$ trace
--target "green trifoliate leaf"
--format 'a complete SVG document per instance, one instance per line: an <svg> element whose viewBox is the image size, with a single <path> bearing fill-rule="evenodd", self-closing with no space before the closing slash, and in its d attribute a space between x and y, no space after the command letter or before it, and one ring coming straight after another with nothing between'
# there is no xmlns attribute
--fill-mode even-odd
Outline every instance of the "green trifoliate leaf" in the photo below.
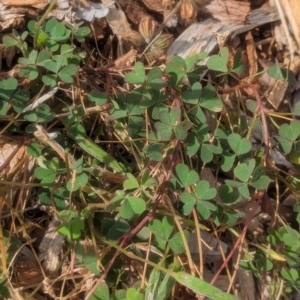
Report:
<svg viewBox="0 0 300 300"><path fill-rule="evenodd" d="M147 83L152 89L159 90L164 86L164 82L161 78L162 76L162 72L160 68L158 67L153 67L149 72L147 78Z"/></svg>
<svg viewBox="0 0 300 300"><path fill-rule="evenodd" d="M129 178L125 180L123 185L124 189L130 190L131 189L137 189L139 186L139 184L137 180L132 174L128 173L127 174L127 178Z"/></svg>
<svg viewBox="0 0 300 300"><path fill-rule="evenodd" d="M166 72L170 74L170 82L172 86L177 86L186 74L186 67L185 62L181 57L177 56L173 56L172 58L171 56L171 60L166 66Z"/></svg>
<svg viewBox="0 0 300 300"><path fill-rule="evenodd" d="M191 88L191 91L187 90L184 91L182 95L182 100L187 103L192 104L197 104L199 101L202 90L202 86L201 86L200 82L195 82Z"/></svg>
<svg viewBox="0 0 300 300"><path fill-rule="evenodd" d="M236 158L237 157L233 154L227 152L223 152L222 154L221 165L220 163L221 169L225 172L227 172L231 170L233 166L234 162Z"/></svg>
<svg viewBox="0 0 300 300"><path fill-rule="evenodd" d="M214 198L216 196L217 192L215 188L210 188L208 181L204 180L202 180L198 182L196 186L196 195L198 199L205 200L210 200Z"/></svg>
<svg viewBox="0 0 300 300"><path fill-rule="evenodd" d="M228 48L222 48L220 52L220 55L214 55L210 56L208 60L206 65L210 70L219 71L225 73L228 71L227 64L229 52Z"/></svg>
<svg viewBox="0 0 300 300"><path fill-rule="evenodd" d="M120 211L121 216L125 219L129 219L138 214L138 215L144 212L146 208L146 204L144 200L138 197L134 197L130 196L126 198L122 204Z"/></svg>
<svg viewBox="0 0 300 300"><path fill-rule="evenodd" d="M243 182L248 182L252 174L255 167L255 161L256 160L252 159L247 163L249 164L243 163L242 163L236 167L235 166L234 173L234 174L237 178Z"/></svg>
<svg viewBox="0 0 300 300"><path fill-rule="evenodd" d="M145 74L145 70L143 65L141 62L137 62L134 67L134 71L129 73L125 74L125 81L132 84L143 84L145 80L146 75Z"/></svg>
<svg viewBox="0 0 300 300"><path fill-rule="evenodd" d="M180 232L176 232L169 241L170 246L174 254L180 254L184 252L185 251L184 244L182 239L181 234ZM190 233L186 230L184 230L184 235L187 242L189 239Z"/></svg>
<svg viewBox="0 0 300 300"><path fill-rule="evenodd" d="M176 169L176 174L183 187L188 187L186 186L192 185L198 181L199 181L199 176L196 171L192 170L189 170L188 166L187 166L183 164L180 164L176 166L175 171Z"/></svg>
<svg viewBox="0 0 300 300"><path fill-rule="evenodd" d="M216 206L212 203L208 201L197 201L196 207L199 215L202 218L200 219L206 220L211 216L211 212L214 211L216 211Z"/></svg>
<svg viewBox="0 0 300 300"><path fill-rule="evenodd" d="M223 108L223 102L216 96L216 92L214 87L210 85L209 85L205 87L204 86L203 91L201 97L200 105L204 108L211 111L216 112L220 112Z"/></svg>
<svg viewBox="0 0 300 300"><path fill-rule="evenodd" d="M166 141L168 141L170 140L172 135L172 131L171 127L161 122L156 122L154 125L157 131L157 135L159 139Z"/></svg>
<svg viewBox="0 0 300 300"><path fill-rule="evenodd" d="M219 194L221 199L224 204L232 204L238 202L241 198L240 194L236 192L234 192L234 189L230 186L226 184L223 184L219 189Z"/></svg>
<svg viewBox="0 0 300 300"><path fill-rule="evenodd" d="M186 120L181 122L177 125L176 125L174 129L176 137L180 140L182 141L185 140L188 135L188 130L192 127L192 123L190 121Z"/></svg>
<svg viewBox="0 0 300 300"><path fill-rule="evenodd" d="M236 155L240 155L248 153L251 149L251 144L249 140L245 138L242 138L239 134L233 133L228 136L228 142L231 148Z"/></svg>
<svg viewBox="0 0 300 300"><path fill-rule="evenodd" d="M183 192L180 198L183 203L184 203L183 210L183 214L187 216L191 213L197 201L197 200L194 196L189 193L185 192Z"/></svg>
<svg viewBox="0 0 300 300"><path fill-rule="evenodd" d="M93 91L88 94L88 99L93 102L94 102L98 105L100 106L105 104L107 100L107 95L104 93L99 92L95 91Z"/></svg>

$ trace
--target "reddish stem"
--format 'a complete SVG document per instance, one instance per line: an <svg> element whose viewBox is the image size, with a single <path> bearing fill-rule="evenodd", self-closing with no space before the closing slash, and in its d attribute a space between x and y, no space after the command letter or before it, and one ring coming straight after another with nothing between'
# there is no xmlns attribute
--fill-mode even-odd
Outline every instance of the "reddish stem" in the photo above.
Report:
<svg viewBox="0 0 300 300"><path fill-rule="evenodd" d="M224 261L220 268L216 273L211 281L211 284L215 283L215 282L222 271L228 263L231 258L243 239L245 235L249 225L253 218L255 213L258 206L265 194L265 192L261 191L256 195L256 200L251 211L250 212L247 216L243 230L234 245L231 251Z"/></svg>
<svg viewBox="0 0 300 300"><path fill-rule="evenodd" d="M167 187L171 179L173 171L178 162L178 153L180 145L180 141L176 138L174 145L174 153L167 158L166 165L166 170L168 170L167 174L163 178L162 182L158 188L157 193L154 200L154 204L148 215L141 220L140 223L127 234L126 234L121 238L120 247L125 248L134 236L149 222L155 217L157 209L167 190ZM88 300L95 290L96 290L100 283L104 281L108 273L112 267L115 261L120 254L120 252L116 251L113 257L108 264L105 269L105 271L85 297L85 300ZM175 106L180 107L181 104L179 99L175 96L174 102ZM181 116L178 121L180 123Z"/></svg>

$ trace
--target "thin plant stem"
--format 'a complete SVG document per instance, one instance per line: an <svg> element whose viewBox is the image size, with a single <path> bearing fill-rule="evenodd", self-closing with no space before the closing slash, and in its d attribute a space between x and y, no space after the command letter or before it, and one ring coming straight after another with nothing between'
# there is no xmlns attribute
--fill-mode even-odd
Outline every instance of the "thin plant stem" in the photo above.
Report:
<svg viewBox="0 0 300 300"><path fill-rule="evenodd" d="M35 25L34 42L34 49L37 49L38 38L39 34L39 30L43 23L46 19L48 15L53 9L57 2L57 0L52 0L50 4L42 17Z"/></svg>

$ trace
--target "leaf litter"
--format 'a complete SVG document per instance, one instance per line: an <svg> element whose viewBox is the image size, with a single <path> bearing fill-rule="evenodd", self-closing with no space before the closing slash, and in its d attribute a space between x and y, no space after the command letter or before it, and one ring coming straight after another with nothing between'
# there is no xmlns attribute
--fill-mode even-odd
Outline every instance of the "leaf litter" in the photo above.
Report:
<svg viewBox="0 0 300 300"><path fill-rule="evenodd" d="M215 299L238 299L224 292L234 293L239 299L272 299L276 293L289 293L282 288L284 280L276 282L271 273L274 256L270 250L263 258L264 244L276 247L278 236L283 237L288 248L290 237L300 238L294 230L298 217L296 192L299 184L298 120L286 124L284 114L299 115L296 96L299 85L299 7L295 0L253 1L216 0L154 1L117 1L104 0L100 3L76 1L75 5L66 1L57 1L57 6L47 15L72 23L75 16L91 27L91 35L83 40L82 49L89 54L82 67L81 90L58 82L73 84L73 72L58 74L59 80L47 77L46 86L50 82L58 86L47 90L27 106L20 104L28 96L19 99L9 87L31 89L35 78L20 77L18 61L22 49L15 44L8 48L3 45L6 35L16 38L14 31L24 32L28 18L36 20L34 9L46 9L48 1L28 1L25 6L18 0L0 0L0 10L10 12L0 16L0 38L1 80L0 92L2 109L1 154L1 175L3 179L1 201L2 234L16 245L6 252L14 259L2 255L2 264L12 276L7 285L13 299L25 299L29 293L34 293L34 299L55 299L59 295L69 299L87 299L92 293L108 299L110 290L106 284L100 283L99 274L109 269L109 250L120 251L115 244L104 244L105 230L120 239L126 235L143 237L126 248L125 237L121 241L124 256L130 257L135 244L143 249L143 241L149 241L149 228L135 226L127 220L139 216L142 221L149 202L161 197L161 191L153 192L150 187L145 188L131 173L142 169L142 154L151 153L149 172L158 179L169 181L175 192L170 191L171 199L159 200L164 213L177 209L169 225L176 230L162 242L153 244L147 251L147 257L152 253L160 253L168 242L176 259L181 262L180 272L171 273L179 285L165 277L180 299L200 299L200 294ZM175 164L173 179L166 158L167 154L161 144L152 144L157 150L141 153L140 148L128 136L140 131L144 123L133 103L143 103L142 108L152 108L151 97L161 97L164 102L164 93L150 94L147 85L160 93L169 79L148 73L149 67L165 67L171 83L175 86L186 80L183 100L194 109L196 118L183 125L180 107L155 107L151 113L159 122L154 123L160 142L169 140L173 137L182 142L191 137L189 131L196 119L205 120L209 126L198 142L197 149L190 156L185 153ZM273 178L254 160L269 147L264 142L263 130L248 133L243 125L258 121L259 110L254 108L252 116L245 104L254 99L254 88L245 87L242 92L229 95L225 91L231 86L255 76L254 84L268 104L270 141L278 146L271 149L265 160L271 159L273 170L283 169L285 176ZM90 122L88 133L78 127L63 129L64 120L60 117L57 122L41 117L35 120L51 125L47 132L40 124L34 130L17 126L5 131L18 121L6 113L13 107L17 113L27 113L42 105L40 114L44 113L44 100L52 107L57 105L56 115L64 114L69 118L83 118ZM97 117L90 115L91 107L78 104L91 89L106 93L109 100L113 100L112 94L123 93L132 125L110 119L106 113L118 110L118 102L100 104L104 113ZM146 289L146 294L161 293L147 286L147 262L136 259L122 269L140 289L127 290L127 299L143 299L140 292ZM200 78L191 76L187 59L203 51L210 56L207 60L196 60L200 67L205 63L211 71L227 73L230 68L237 76L222 83L213 73L203 77L209 83L203 88L196 85ZM276 269L292 290L296 285L298 271L294 257L290 255L289 268ZM218 133L218 142L229 145L229 153L218 153L219 146L210 141L221 120L233 131L230 135ZM101 235L83 236L83 220L91 225L91 216L101 214ZM77 188L97 199L98 210L92 212L86 202L71 199ZM202 107L193 107L208 89L209 84L217 86L218 101L202 102ZM75 159L79 147L92 160L107 164L93 169ZM51 192L40 185L36 178L43 180L55 174L57 186ZM119 184L126 190L130 180L134 181L135 195L129 196L113 188ZM265 190L272 180L272 185L257 206L254 201L259 197L252 189ZM68 112L58 103L71 99L77 110ZM32 142L34 137L44 145L48 162ZM139 89L143 85L142 100L136 92L136 100L126 98L126 94ZM200 220L193 218L193 225L188 225L189 220L182 215L192 216L194 204ZM86 183L86 171L90 181L95 176L101 179L101 186ZM261 271L256 284L253 276L243 270ZM180 189L185 188L184 206L179 204ZM227 208L223 219L218 219L217 208ZM213 282L218 291L203 283L196 277ZM150 127L146 127L146 143L157 137L149 135ZM249 152L259 155L245 161L241 158ZM188 228L192 233L186 244L173 241L184 241ZM239 263L244 267L234 271L229 265ZM253 244L259 248L254 261L252 256ZM233 255L224 268L225 257L232 251ZM96 36L95 29L99 18L103 20ZM289 68L295 75L293 82L285 68ZM192 260L183 250L186 246L193 255ZM98 135L93 135L93 128L100 123ZM198 151L203 165L193 158ZM45 173L32 172L37 165ZM60 158L49 156L49 148ZM113 297L121 299L121 288ZM63 161L67 170L60 176ZM207 110L217 117L209 120ZM104 140L103 144L97 145L98 136ZM105 206L110 202L110 212L105 212ZM76 144L66 143L65 135ZM277 112L283 113L283 117L277 121ZM121 203L119 214L112 214ZM250 210L254 211L252 220L248 219ZM69 179L66 189L60 184ZM131 268L139 270L139 274L131 273ZM227 269L221 275L215 276L221 269ZM216 157L220 158L221 164L217 167ZM48 72L53 70L52 65L48 63ZM125 169L131 162L135 167ZM214 223L207 217L214 215ZM4 294L6 285L0 284ZM243 228L248 228L246 239ZM154 241L158 234L153 231ZM121 154L115 145L120 145Z"/></svg>

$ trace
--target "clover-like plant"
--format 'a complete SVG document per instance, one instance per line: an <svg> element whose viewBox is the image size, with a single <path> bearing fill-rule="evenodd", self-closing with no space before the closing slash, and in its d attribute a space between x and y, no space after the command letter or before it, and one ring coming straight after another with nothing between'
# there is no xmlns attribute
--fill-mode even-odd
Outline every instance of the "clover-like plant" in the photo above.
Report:
<svg viewBox="0 0 300 300"><path fill-rule="evenodd" d="M32 172L35 178L40 204L52 207L60 221L57 231L65 238L75 254L74 265L87 268L99 279L86 295L99 299L167 299L175 285L179 284L213 299L233 300L238 299L187 273L188 268L194 272L195 265L191 256L189 244L192 231L207 226L232 233L236 224L244 223L246 231L256 209L241 212L239 205L252 198L259 204L269 191L273 193L279 184L290 184L287 189L299 188L298 174L288 174L288 178L282 178L270 153L276 150L299 170L299 121L295 119L278 125L274 120L274 116L259 97L247 106L237 107L234 124L219 94L254 86L244 83L225 91L220 86L230 75L236 80L245 73L245 66L241 60L241 52L237 51L230 66L228 48L221 49L219 54L209 56L203 52L184 58L172 56L163 67L146 68L140 60L129 70L118 69L118 76L111 72L114 68L97 68L98 73L104 72L109 81L104 89L102 79L100 84L86 80L81 89L81 103L70 100L69 96L56 93L61 85L66 89L74 84L75 75L86 76L85 68L78 68L85 54L76 44L83 41L90 31L86 26L65 24L54 19L42 23L30 22L27 31L20 35L16 33L3 39L7 47L17 46L22 50L20 77L28 79L30 89L21 88L15 78L0 80L0 118L10 134L22 133L29 135L27 153L36 159ZM245 259L239 264L260 278L263 272L277 271L278 277L286 282L285 294L300 288L296 266L298 246L299 234L287 224L277 229L268 228L267 244L259 245L243 240L245 234L240 234L234 248L245 248ZM150 63L169 46L172 37L163 34L154 38L155 25L152 19L143 19L138 33L131 33L126 38L145 52L145 57ZM128 263L135 259L139 267L144 264L143 278L133 286L128 286L131 269L124 262L124 257ZM277 65L267 72L278 79L292 80L292 74ZM115 143L121 143L134 161L127 164L115 154ZM34 106L36 93L43 93L46 88L54 100ZM259 149L252 145L254 128L256 124L263 134ZM268 135L270 120L277 126L278 132ZM0 289L5 295L5 277L0 278ZM92 239L92 246L84 247L82 239ZM205 72L210 74L214 80L200 80ZM294 209L299 223L300 208L297 204ZM178 263L186 254L188 265ZM119 89L114 86L121 82L126 84ZM31 46L28 36L35 40ZM294 114L299 116L299 106ZM128 289L117 289L120 285Z"/></svg>

